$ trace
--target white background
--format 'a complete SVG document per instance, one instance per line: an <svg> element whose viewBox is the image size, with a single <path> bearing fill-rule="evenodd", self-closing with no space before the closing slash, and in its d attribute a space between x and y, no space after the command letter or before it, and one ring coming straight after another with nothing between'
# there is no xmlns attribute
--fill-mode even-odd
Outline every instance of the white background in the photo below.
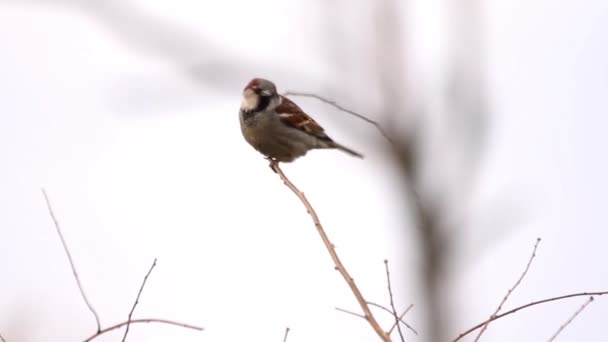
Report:
<svg viewBox="0 0 608 342"><path fill-rule="evenodd" d="M78 341L94 332L94 321L82 301L39 190L47 189L88 295L106 325L125 320L144 275L154 258L159 258L134 316L173 319L203 326L202 333L161 325L132 326L129 341L281 341L285 326L292 328L289 341L369 341L377 338L364 320L335 311L334 306L357 311L356 301L334 268L301 204L269 170L265 161L241 139L237 116L241 88L253 77L272 78L279 88L318 92L333 88L336 100L365 111L365 98L347 95L350 88L366 94L366 83L344 86L328 55L324 7L310 1L160 1L118 2L119 13L141 13L160 29L151 40L177 45L169 52L146 44L135 14L124 14L131 27L107 16L103 5L3 0L0 5L0 331L7 341ZM488 316L523 269L536 237L544 238L530 273L506 307L512 307L545 297L588 290L608 290L606 210L607 175L608 3L601 0L488 2L484 12L492 130L480 179L475 222L459 233L461 247L450 266L446 310L454 314L447 336L454 336ZM380 147L361 137L376 134L371 128L313 100L296 99L337 140L366 154L363 162L334 151L317 151L283 169L310 198L347 267L368 299L388 305L382 259L390 259L398 308L416 305L406 319L421 332L417 337L406 331L407 341L425 341L417 254L413 233L400 218L394 171ZM544 341L585 301L584 297L531 309L492 324L485 336L486 341ZM432 76L436 54L444 45L440 35L441 1L415 6L418 66ZM607 301L600 297L561 335L560 341L606 341ZM205 84L190 77L173 62L193 63L202 59L214 63L248 61L234 66L243 80L222 80L222 68ZM337 17L357 27L366 13L367 1L352 1L349 12ZM117 332L98 339L103 342L120 340ZM384 327L391 325L391 317L377 314ZM177 30L164 37L162 23ZM172 37L190 35L183 45ZM343 64L355 63L345 54ZM489 203L499 197L500 206Z"/></svg>

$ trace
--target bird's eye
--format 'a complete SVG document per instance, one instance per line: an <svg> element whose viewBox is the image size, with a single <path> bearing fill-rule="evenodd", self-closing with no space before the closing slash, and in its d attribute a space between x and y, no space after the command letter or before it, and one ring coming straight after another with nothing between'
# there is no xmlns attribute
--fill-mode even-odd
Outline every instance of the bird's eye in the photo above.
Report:
<svg viewBox="0 0 608 342"><path fill-rule="evenodd" d="M260 93L263 96L271 96L272 94L270 90L261 90Z"/></svg>

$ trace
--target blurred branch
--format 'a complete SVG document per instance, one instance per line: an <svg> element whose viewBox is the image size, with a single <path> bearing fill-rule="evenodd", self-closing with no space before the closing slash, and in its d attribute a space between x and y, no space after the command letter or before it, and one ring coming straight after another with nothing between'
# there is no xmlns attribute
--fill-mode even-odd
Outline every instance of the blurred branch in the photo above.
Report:
<svg viewBox="0 0 608 342"><path fill-rule="evenodd" d="M205 330L201 327L174 321L163 319L145 318L147 319L136 319L119 323L109 327L103 329L99 332L83 340L83 342L87 342L91 341L100 336L104 334L127 325L135 324L148 323L158 323L177 326L180 327L200 331Z"/></svg>
<svg viewBox="0 0 608 342"><path fill-rule="evenodd" d="M498 314L512 293L520 284L528 272L531 265L536 255L536 252L541 239L537 237L532 253L524 270L514 285L509 289L497 308L494 312L490 317L490 319ZM492 320L488 320L486 324L482 327L475 339L474 342L477 342L488 327Z"/></svg>
<svg viewBox="0 0 608 342"><path fill-rule="evenodd" d="M322 102L330 105L342 112L349 114L358 118L376 127L376 128L388 142L392 144L392 140L386 131L382 127L378 122L371 119L364 115L348 109L334 101L313 93L298 92L292 91L288 91L283 94L285 96L290 96L307 97L316 99Z"/></svg>
<svg viewBox="0 0 608 342"><path fill-rule="evenodd" d="M375 51L374 59L370 61L382 99L381 113L392 141L391 148L392 156L400 171L404 208L403 212L413 212L411 226L418 236L420 258L423 262L422 267L422 287L424 291L425 322L428 326L425 339L429 341L443 341L450 314L447 309L451 307L444 302L446 285L444 281L448 253L452 251L453 240L445 239L445 227L440 220L445 213L437 201L442 197L424 191L422 180L418 175L429 156L421 153L423 145L430 140L423 126L423 121L427 116L428 108L420 103L408 81L408 76L415 68L407 49L409 41L406 34L407 10L409 2L401 0L385 0L378 2L370 16L376 31L370 38L371 51ZM442 169L441 173L449 173L445 165L441 165ZM413 81L416 76L409 76Z"/></svg>
<svg viewBox="0 0 608 342"><path fill-rule="evenodd" d="M532 302L515 308L498 315L492 317L487 320L480 323L467 330L456 337L452 342L456 342L458 341L472 332L482 327L488 323L504 317L515 313L521 310L529 308L538 305L550 302L563 300L564 299L577 297L584 296L597 296L608 295L608 291L599 291L597 292L584 292L564 295L541 300Z"/></svg>
<svg viewBox="0 0 608 342"><path fill-rule="evenodd" d="M284 335L283 342L286 342L287 340L290 329L289 327L286 327Z"/></svg>
<svg viewBox="0 0 608 342"><path fill-rule="evenodd" d="M396 311L392 290L388 260L385 259L384 262L385 266L385 270L387 281L387 285L392 312L395 319L395 323L394 324L398 327L397 328L401 341L404 342L405 340L399 324L399 317Z"/></svg>
<svg viewBox="0 0 608 342"><path fill-rule="evenodd" d="M85 293L82 285L79 278L75 265L68 247L61 230L60 226L52 208L51 204L45 189L41 189L43 195L50 215L52 219L58 235L60 239L70 264L74 278L76 282L82 297L89 310L94 316L96 322L98 334L101 330L101 326L99 317L96 311L88 299Z"/></svg>
<svg viewBox="0 0 608 342"><path fill-rule="evenodd" d="M554 341L563 330L581 313L590 303L594 301L594 297L590 296L588 300L563 324L560 327L548 341L549 342L550 342Z"/></svg>
<svg viewBox="0 0 608 342"><path fill-rule="evenodd" d="M272 169L278 174L284 183L300 200L312 218L315 226L322 240L334 263L335 267L345 280L358 302L365 315L365 318L380 338L386 342L390 342L390 337L380 326L376 320L367 303L354 281L340 260L333 245L326 234L314 209L305 196L285 175L276 162L272 162L271 165Z"/></svg>
<svg viewBox="0 0 608 342"><path fill-rule="evenodd" d="M157 259L155 258L150 268L145 276L141 285L135 301L129 313L127 323L128 321L125 331L122 341L122 342L126 341L127 333L128 335L130 325L129 322L131 322L132 316L133 313L139 301L139 299L144 288L148 278L151 273L156 265Z"/></svg>
<svg viewBox="0 0 608 342"><path fill-rule="evenodd" d="M293 68L286 67L282 68L274 64L270 64L263 61L256 62L246 54L237 54L220 45L203 35L158 16L149 14L137 6L133 1L123 0L0 0L0 4L56 5L78 10L96 20L125 42L125 46L138 52L167 61L188 77L216 89L232 91L241 87L245 79L252 78L251 71L274 75L286 75L290 78L299 80L299 83L310 84L319 83L319 80L313 80L304 73L296 73ZM211 4L207 10L211 11L215 8Z"/></svg>
<svg viewBox="0 0 608 342"><path fill-rule="evenodd" d="M6 341L2 335L0 333L0 342L6 342Z"/></svg>

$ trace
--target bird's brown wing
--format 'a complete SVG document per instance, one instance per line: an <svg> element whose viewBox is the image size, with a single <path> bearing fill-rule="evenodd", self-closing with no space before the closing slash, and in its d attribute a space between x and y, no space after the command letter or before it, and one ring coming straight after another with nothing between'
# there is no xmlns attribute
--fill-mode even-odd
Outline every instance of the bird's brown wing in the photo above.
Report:
<svg viewBox="0 0 608 342"><path fill-rule="evenodd" d="M289 126L307 133L323 140L332 141L325 133L323 128L313 119L309 116L299 107L295 103L283 96L281 96L281 103L275 110L279 115L282 122Z"/></svg>

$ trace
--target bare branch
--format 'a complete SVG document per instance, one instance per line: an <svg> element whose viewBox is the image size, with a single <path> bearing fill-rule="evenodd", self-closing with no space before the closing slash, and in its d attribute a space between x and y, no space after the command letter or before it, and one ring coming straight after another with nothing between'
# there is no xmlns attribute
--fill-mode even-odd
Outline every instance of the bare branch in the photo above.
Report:
<svg viewBox="0 0 608 342"><path fill-rule="evenodd" d="M197 326L187 324L169 320L163 319L145 318L147 319L138 319L127 321L122 322L101 330L93 335L85 339L83 342L87 342L91 341L100 336L106 333L130 324L151 323L159 323L177 326L185 328L199 331L203 331L204 328Z"/></svg>
<svg viewBox="0 0 608 342"><path fill-rule="evenodd" d="M409 329L416 335L418 335L418 332L408 324L408 323L403 320L403 318L411 309L415 305L411 304L406 309L398 318L399 318L399 322L405 325ZM363 315L344 309L337 307L335 309L342 312L358 317L365 319L367 318ZM391 310L385 307L375 303L371 302L366 302L371 306L375 306L382 309L387 312L392 314ZM394 323L390 330L389 328L388 334L390 335L391 333L394 329L396 325Z"/></svg>
<svg viewBox="0 0 608 342"><path fill-rule="evenodd" d="M403 320L403 318L414 306L414 304L410 304L403 312L399 317L399 321L409 329L415 334L418 335L418 332ZM360 318L367 319L363 315L352 311L340 308L334 308L337 310ZM387 312L392 314L391 310L386 307L377 304L372 302L367 302L369 305L378 307ZM393 325L388 332L389 336L395 329L396 323L393 323Z"/></svg>
<svg viewBox="0 0 608 342"><path fill-rule="evenodd" d="M0 342L6 342L6 341L2 335L0 333Z"/></svg>
<svg viewBox="0 0 608 342"><path fill-rule="evenodd" d="M388 308L382 305L378 304L374 302L369 302L368 300L367 304L381 309L392 315L393 315L393 312ZM418 332L406 322L405 321L400 319L400 322L417 335L418 335ZM412 306L413 308L413 304L409 306L411 307L410 308L406 309L405 313L411 309Z"/></svg>
<svg viewBox="0 0 608 342"><path fill-rule="evenodd" d="M542 239L538 238L537 239L534 246L533 251L523 272L519 278L513 286L509 289L507 293L502 300L497 308L494 312L489 318L495 317L499 313L503 306L510 296L513 291L519 286L523 279L526 275L536 254L537 248L541 240ZM491 320L488 320L484 326L481 329L473 342L478 342L480 338L490 324Z"/></svg>
<svg viewBox="0 0 608 342"><path fill-rule="evenodd" d="M283 94L285 96L293 96L306 97L313 98L330 105L339 110L343 112L354 116L376 127L376 128L389 143L393 144L393 142L389 135L382 127L377 121L370 119L366 116L346 108L334 101L313 93L298 92L292 91L288 91Z"/></svg>
<svg viewBox="0 0 608 342"><path fill-rule="evenodd" d="M390 337L380 326L373 315L366 301L350 275L340 260L331 242L325 232L315 211L302 192L298 190L296 186L287 178L276 162L271 162L271 168L278 174L286 186L298 197L305 207L312 218L316 228L335 265L335 269L338 270L347 283L358 302L365 315L366 319L380 338L386 342L390 342Z"/></svg>
<svg viewBox="0 0 608 342"><path fill-rule="evenodd" d="M388 330L389 336L395 328L396 327L397 327L399 322L401 322L407 326L417 335L419 334L403 321L403 317L412 309L414 305L412 304L410 304L398 318L398 319L389 330L389 332Z"/></svg>
<svg viewBox="0 0 608 342"><path fill-rule="evenodd" d="M129 313L128 317L127 324L124 335L122 341L123 342L126 340L127 335L129 331L130 324L132 317L132 315L139 301L139 299L149 276L156 265L157 259L155 258L152 264L144 278L139 290L135 301Z"/></svg>
<svg viewBox="0 0 608 342"><path fill-rule="evenodd" d="M452 342L456 342L476 330L482 327L488 323L504 317L515 313L521 310L538 305L550 302L557 301L569 298L584 296L597 296L608 295L608 291L600 291L596 292L584 292L565 295L554 297L532 302L515 308L498 315L490 317L489 319L482 322L470 328L456 337Z"/></svg>
<svg viewBox="0 0 608 342"><path fill-rule="evenodd" d="M287 340L287 339L290 329L289 327L286 327L285 331L284 336L283 342L286 342Z"/></svg>
<svg viewBox="0 0 608 342"><path fill-rule="evenodd" d="M570 317L567 321L562 324L559 328L552 336L552 337L547 341L550 342L554 341L561 332L579 315L590 303L594 301L594 297L590 296L588 300Z"/></svg>
<svg viewBox="0 0 608 342"><path fill-rule="evenodd" d="M88 299L85 293L82 285L79 278L75 265L68 247L61 230L60 226L52 208L50 201L46 192L44 188L40 188L44 197L49 213L52 219L56 229L56 231L60 239L70 264L72 272L77 284L82 297L85 303L95 318L98 334L101 330L101 325L99 317L97 313Z"/></svg>
<svg viewBox="0 0 608 342"><path fill-rule="evenodd" d="M202 327L187 324L169 320L149 318L132 320L131 317L137 304L148 277L152 271L156 264L156 258L143 281L134 304L129 314L127 321L116 324L107 328L102 329L98 315L90 303L84 291L74 264L72 257L57 220L51 205L47 194L45 190L41 189L43 195L47 205L47 207L63 246L65 252L68 258L75 279L83 299L95 317L97 325L97 332L83 341L86 342L90 341L106 333L124 326L128 326L123 339L124 342L127 335L128 329L131 324L138 323L160 323L179 326L190 329L202 331ZM3 338L1 342L7 342Z"/></svg>
<svg viewBox="0 0 608 342"><path fill-rule="evenodd" d="M335 310L343 312L351 315L365 319L367 318L365 316L355 312L344 309L337 307L335 307Z"/></svg>
<svg viewBox="0 0 608 342"><path fill-rule="evenodd" d="M401 341L404 342L405 340L399 324L399 317L397 313L395 308L392 290L390 275L390 273L387 259L385 259L384 262L387 281L387 285L392 312L395 319L395 323L394 323L397 327L397 328Z"/></svg>

